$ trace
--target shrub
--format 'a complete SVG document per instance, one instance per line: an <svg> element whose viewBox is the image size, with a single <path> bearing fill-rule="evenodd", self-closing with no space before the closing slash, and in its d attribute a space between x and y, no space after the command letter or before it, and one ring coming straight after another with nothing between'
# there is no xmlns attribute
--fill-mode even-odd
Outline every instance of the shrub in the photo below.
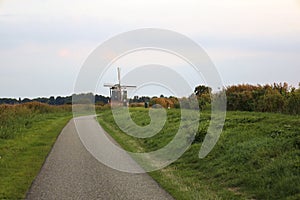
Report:
<svg viewBox="0 0 300 200"><path fill-rule="evenodd" d="M71 112L71 106L50 106L50 105L37 102L29 102L29 103L13 105L8 105L4 104L0 105L0 139L13 139L16 135L21 134L23 129L32 127L31 125L35 119L48 113L67 112Z"/></svg>

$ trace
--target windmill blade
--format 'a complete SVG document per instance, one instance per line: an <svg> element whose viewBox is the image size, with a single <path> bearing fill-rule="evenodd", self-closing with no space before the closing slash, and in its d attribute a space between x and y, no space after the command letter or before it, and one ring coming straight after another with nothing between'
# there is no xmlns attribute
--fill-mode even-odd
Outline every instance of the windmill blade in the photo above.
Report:
<svg viewBox="0 0 300 200"><path fill-rule="evenodd" d="M118 81L119 85L121 85L120 74L120 68L118 66L117 70L118 74Z"/></svg>
<svg viewBox="0 0 300 200"><path fill-rule="evenodd" d="M114 87L115 84L111 84L107 83L109 84L104 84L104 87Z"/></svg>
<svg viewBox="0 0 300 200"><path fill-rule="evenodd" d="M138 86L128 85L123 85L120 87L124 89L127 88L136 88Z"/></svg>

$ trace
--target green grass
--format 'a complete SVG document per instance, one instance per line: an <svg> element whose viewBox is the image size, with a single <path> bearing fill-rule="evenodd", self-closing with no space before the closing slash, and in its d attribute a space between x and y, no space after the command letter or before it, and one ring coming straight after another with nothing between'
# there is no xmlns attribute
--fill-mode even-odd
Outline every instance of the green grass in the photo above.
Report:
<svg viewBox="0 0 300 200"><path fill-rule="evenodd" d="M247 112L227 112L226 122L221 136L217 144L204 160L197 157L210 120L210 116L208 112L201 113L200 125L194 142L188 150L176 161L164 169L148 173L163 187L172 195L177 199L300 199L300 117L280 114ZM173 137L179 127L180 117L180 110L175 109L167 110L168 114L168 119L162 131L150 138L145 139L141 139L130 136L122 132L115 123L110 110L105 110L101 111L98 118L100 123L106 131L110 133L123 148L129 151L136 152L148 152L162 147L168 143ZM131 108L130 110L133 121L142 126L147 125L150 121L148 114L148 110L141 108Z"/></svg>
<svg viewBox="0 0 300 200"><path fill-rule="evenodd" d="M36 111L30 107L28 111L27 108L11 107L9 106L1 110L0 117L3 117L0 123L2 128L0 134L2 136L0 139L0 199L24 199L27 191L40 169L44 161L61 130L72 117L71 113L60 108L50 108L49 112L42 111L39 107ZM4 113L11 113L6 117L11 117L7 121Z"/></svg>

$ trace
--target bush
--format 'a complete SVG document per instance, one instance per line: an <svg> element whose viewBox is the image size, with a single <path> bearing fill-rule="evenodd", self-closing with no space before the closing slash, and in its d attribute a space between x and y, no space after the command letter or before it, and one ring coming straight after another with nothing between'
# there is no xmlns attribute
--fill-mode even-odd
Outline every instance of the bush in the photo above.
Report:
<svg viewBox="0 0 300 200"><path fill-rule="evenodd" d="M287 103L287 107L286 105L287 111L288 113L295 114L300 114L300 92L296 92L298 93L292 93L290 97L288 98Z"/></svg>
<svg viewBox="0 0 300 200"><path fill-rule="evenodd" d="M30 128L35 119L48 113L67 112L71 112L71 106L50 106L50 105L37 102L32 102L28 103L15 105L8 105L4 104L0 105L0 139L13 139L16 135L21 134L23 129Z"/></svg>
<svg viewBox="0 0 300 200"><path fill-rule="evenodd" d="M275 112L293 114L299 114L300 106L300 99L299 95L300 93L300 89L296 89L290 86L286 83L282 83L278 84L274 83L273 85L267 85L269 84L263 86L259 85L256 86L247 84L237 85L230 86L225 89L227 98L227 109L234 111L248 111L271 112Z"/></svg>

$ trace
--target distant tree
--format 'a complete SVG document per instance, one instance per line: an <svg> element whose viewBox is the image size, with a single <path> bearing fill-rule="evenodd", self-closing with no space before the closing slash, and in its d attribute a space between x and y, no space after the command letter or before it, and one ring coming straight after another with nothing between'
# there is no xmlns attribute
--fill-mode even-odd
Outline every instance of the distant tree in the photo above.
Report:
<svg viewBox="0 0 300 200"><path fill-rule="evenodd" d="M64 98L60 97L62 96L57 96L59 97L56 97L55 101L55 105L63 105L65 103Z"/></svg>
<svg viewBox="0 0 300 200"><path fill-rule="evenodd" d="M1 99L0 100L0 104L18 104L19 103L18 100L11 98L3 98Z"/></svg>
<svg viewBox="0 0 300 200"><path fill-rule="evenodd" d="M246 84L236 85L230 86L226 88L227 104L227 109L230 110L255 111L268 112L283 112L288 113L292 112L287 110L288 100L295 98L295 94L292 98L291 94L297 90L286 83L275 83L271 85L267 84L262 86L263 85L252 85Z"/></svg>
<svg viewBox="0 0 300 200"><path fill-rule="evenodd" d="M200 85L196 87L194 91L195 95L200 96L204 94L210 94L212 90L210 87L204 85Z"/></svg>
<svg viewBox="0 0 300 200"><path fill-rule="evenodd" d="M92 103L90 99L88 98L81 98L75 103L82 104L91 104Z"/></svg>
<svg viewBox="0 0 300 200"><path fill-rule="evenodd" d="M48 98L42 97L43 98L38 97L40 98L31 99L34 101L42 103L47 103L48 102Z"/></svg>
<svg viewBox="0 0 300 200"><path fill-rule="evenodd" d="M202 109L207 106L211 103L211 95L212 89L209 87L204 85L201 85L197 86L194 90L194 95L196 95L198 100L198 105L200 109Z"/></svg>
<svg viewBox="0 0 300 200"><path fill-rule="evenodd" d="M300 91L299 89L297 90L292 91L287 101L287 103L286 108L288 113L293 114L300 114Z"/></svg>
<svg viewBox="0 0 300 200"><path fill-rule="evenodd" d="M53 105L55 105L55 100L54 96L51 96L48 101L48 104Z"/></svg>
<svg viewBox="0 0 300 200"><path fill-rule="evenodd" d="M134 96L133 101L135 103L137 103L139 100L138 101L139 97L138 96Z"/></svg>
<svg viewBox="0 0 300 200"><path fill-rule="evenodd" d="M101 95L95 95L95 103L98 104L96 103L107 104L109 102L109 98Z"/></svg>
<svg viewBox="0 0 300 200"><path fill-rule="evenodd" d="M72 104L73 99L75 103L81 99L89 99L89 102L94 102L102 105L103 104L107 104L109 100L109 97L107 97L100 95L95 95L92 93L83 93L81 94L73 94L72 96L68 96L64 97L60 96L56 97L52 96L48 98L44 97L40 97L32 99L26 98L22 100L20 97L19 100L10 98L0 98L0 104L15 104L26 103L36 101L34 102L45 103L52 105L55 105ZM86 102L86 101L87 100L83 101Z"/></svg>
<svg viewBox="0 0 300 200"><path fill-rule="evenodd" d="M22 103L25 103L32 102L32 100L28 98L24 98L22 101Z"/></svg>
<svg viewBox="0 0 300 200"><path fill-rule="evenodd" d="M264 111L269 112L283 112L285 105L285 101L284 96L281 95L279 91L274 90L272 91L268 91L264 97L263 99Z"/></svg>

